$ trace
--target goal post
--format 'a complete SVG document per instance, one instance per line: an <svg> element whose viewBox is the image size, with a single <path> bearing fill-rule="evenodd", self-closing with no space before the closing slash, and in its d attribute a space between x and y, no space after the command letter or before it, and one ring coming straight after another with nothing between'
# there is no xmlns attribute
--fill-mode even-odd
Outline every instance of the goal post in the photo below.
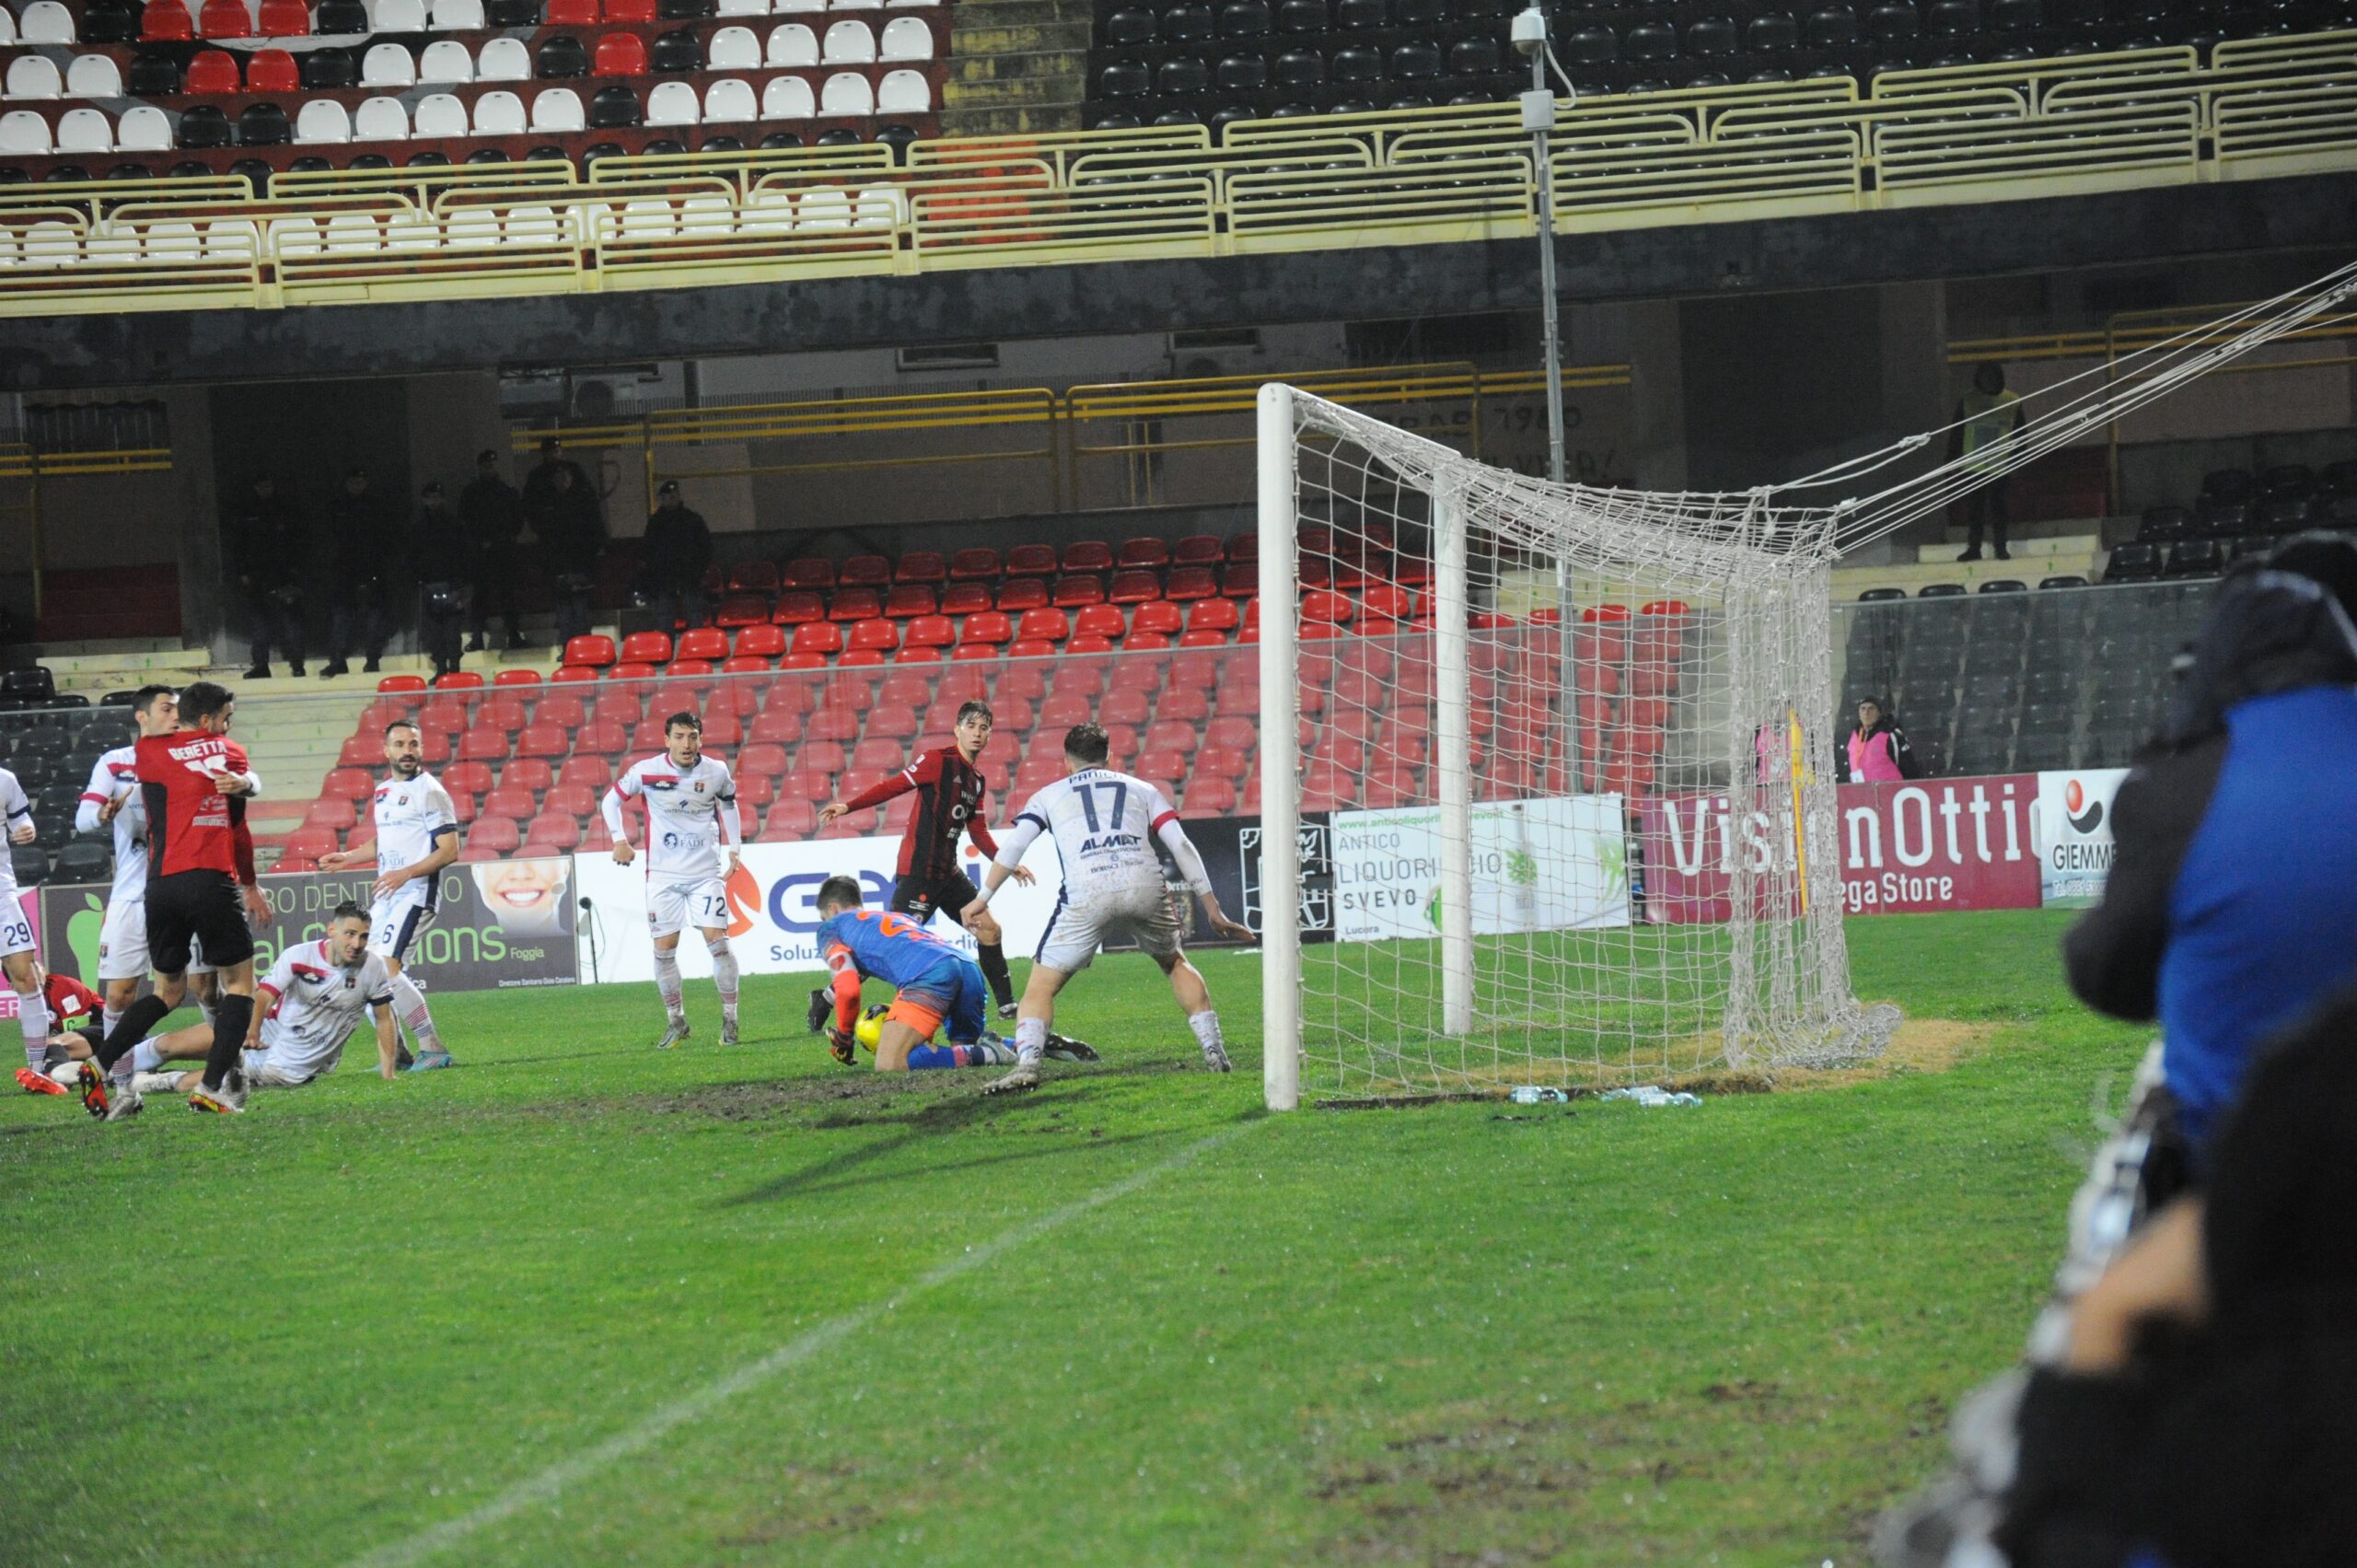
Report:
<svg viewBox="0 0 2357 1568"><path fill-rule="evenodd" d="M1293 1109L1303 1097L1414 1097L1538 1084L1568 1088L1856 1059L1879 1053L1897 1016L1850 997L1834 802L1829 582L1834 512L1775 505L1772 493L1675 494L1549 486L1285 386L1269 385L1258 405L1260 861L1267 1104Z"/></svg>

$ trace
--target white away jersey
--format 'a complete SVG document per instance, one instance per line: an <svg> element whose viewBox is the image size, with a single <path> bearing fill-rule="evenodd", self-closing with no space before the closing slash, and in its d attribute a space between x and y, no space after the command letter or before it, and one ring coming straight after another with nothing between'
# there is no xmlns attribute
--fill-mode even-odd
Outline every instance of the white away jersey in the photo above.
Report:
<svg viewBox="0 0 2357 1568"><path fill-rule="evenodd" d="M346 969L331 962L324 939L284 948L261 984L270 1009L261 1030L261 1042L271 1054L273 1066L294 1075L317 1075L336 1064L347 1038L363 1024L368 1008L390 1002L389 975L381 954L367 950L358 967Z"/></svg>
<svg viewBox="0 0 2357 1568"><path fill-rule="evenodd" d="M0 767L0 833L12 834L19 828L33 821L29 799L15 772ZM12 900L16 889L13 863L6 854L0 854L0 877L5 877L4 886ZM0 913L14 913L13 910L0 910Z"/></svg>
<svg viewBox="0 0 2357 1568"><path fill-rule="evenodd" d="M724 877L726 865L725 848L742 842L733 775L726 763L706 753L691 768L679 769L665 753L632 765L604 798L603 812L611 838L625 838L621 802L628 797L643 797L646 810L645 871L649 881L693 881Z"/></svg>
<svg viewBox="0 0 2357 1568"><path fill-rule="evenodd" d="M377 864L380 873L421 863L433 853L441 835L458 830L453 800L433 774L423 771L407 781L396 774L379 783L374 793L373 818L377 832ZM427 877L407 882L393 896L394 902L404 906L414 903L432 910L435 901L437 878Z"/></svg>
<svg viewBox="0 0 2357 1568"><path fill-rule="evenodd" d="M87 831L97 826L97 810L111 798L123 797L123 805L112 819L114 875L109 901L143 900L147 874L147 819L145 802L136 776L135 748L124 745L103 753L96 761L77 809L77 830Z"/></svg>
<svg viewBox="0 0 2357 1568"><path fill-rule="evenodd" d="M1076 902L1092 889L1162 884L1165 876L1153 842L1164 822L1177 819L1172 805L1157 787L1141 779L1102 768L1084 770L1047 785L1033 796L1015 819L1018 828L1027 825L1054 837L1063 877Z"/></svg>

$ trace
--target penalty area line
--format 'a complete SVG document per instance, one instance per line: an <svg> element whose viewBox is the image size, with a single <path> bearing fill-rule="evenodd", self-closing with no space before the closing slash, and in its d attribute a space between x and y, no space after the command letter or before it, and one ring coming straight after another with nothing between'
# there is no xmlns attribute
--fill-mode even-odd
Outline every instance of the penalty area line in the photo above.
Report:
<svg viewBox="0 0 2357 1568"><path fill-rule="evenodd" d="M719 1407L845 1340L878 1315L986 1266L1000 1257L1102 1207L1117 1202L1237 1137L1260 1118L1223 1128L1148 1167L1018 1225L936 1265L884 1301L840 1314L647 1415L632 1426L505 1489L493 1499L461 1515L354 1559L352 1568L406 1568L448 1550L484 1527L496 1525L641 1452Z"/></svg>

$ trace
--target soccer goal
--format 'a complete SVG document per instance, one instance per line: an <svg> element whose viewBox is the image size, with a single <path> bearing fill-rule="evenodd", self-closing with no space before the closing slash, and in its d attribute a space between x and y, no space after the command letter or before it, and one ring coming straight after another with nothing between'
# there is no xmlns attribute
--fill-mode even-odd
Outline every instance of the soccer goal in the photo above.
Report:
<svg viewBox="0 0 2357 1568"><path fill-rule="evenodd" d="M1274 384L1262 389L1258 424L1262 819L1253 908L1263 935L1268 1102L1428 1095L1527 1085L1591 1088L1724 1069L1831 1063L1880 1053L1897 1014L1861 1007L1849 992L1835 817L1829 594L1833 514L1774 505L1772 494L1678 494L1550 486L1295 389Z"/></svg>

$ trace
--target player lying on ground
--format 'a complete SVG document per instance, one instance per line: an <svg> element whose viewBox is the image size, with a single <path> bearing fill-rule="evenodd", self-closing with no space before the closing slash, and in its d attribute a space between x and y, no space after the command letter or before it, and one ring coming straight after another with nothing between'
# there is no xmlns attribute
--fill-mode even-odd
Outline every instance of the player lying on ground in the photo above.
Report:
<svg viewBox="0 0 2357 1568"><path fill-rule="evenodd" d="M986 1088L993 1093L1036 1086L1056 997L1072 975L1087 967L1102 942L1132 936L1166 972L1210 1070L1230 1071L1219 1020L1202 977L1182 953L1179 920L1151 842L1163 842L1215 933L1249 943L1254 934L1223 913L1200 856L1185 835L1172 805L1152 784L1105 768L1109 749L1107 733L1093 722L1068 730L1063 744L1069 776L1038 792L1018 814L968 916L970 924L1013 873L1027 848L1043 830L1053 838L1061 862L1064 887L1044 934L1020 1005L1015 1068Z"/></svg>
<svg viewBox="0 0 2357 1568"><path fill-rule="evenodd" d="M221 994L216 1005L219 1042L188 1103L196 1111L225 1112L236 1109L221 1093L252 1016L254 981L252 923L268 925L273 914L258 889L247 802L261 787L242 748L228 739L236 701L224 687L200 680L180 692L175 732L142 737L135 748L136 776L148 820L150 873L145 896L147 940L156 992L134 1003L81 1073L84 1109L109 1121L137 1112L137 1095L110 1098L109 1074L183 998L192 946L199 943L218 971Z"/></svg>
<svg viewBox="0 0 2357 1568"><path fill-rule="evenodd" d="M366 1015L374 1016L381 1077L397 1076L401 1038L392 1001L391 977L382 954L370 949L370 913L353 901L334 910L325 937L285 948L259 988L260 999L236 1067L221 1091L233 1110L241 1110L251 1087L296 1087L331 1070ZM212 1025L201 1025L142 1042L136 1047L137 1067L131 1086L134 1106L144 1094L198 1090L203 1073L162 1071L165 1062L209 1060L215 1040Z"/></svg>
<svg viewBox="0 0 2357 1568"><path fill-rule="evenodd" d="M957 713L954 744L922 753L904 769L847 800L830 801L818 815L822 827L849 811L872 808L913 789L920 803L905 827L899 851L896 880L888 907L925 927L937 911L961 923L977 889L958 863L960 835L969 835L981 854L994 857L998 850L986 823L987 785L978 761L993 728L993 710L981 701L967 701ZM978 947L978 962L993 991L1002 1019L1016 1016L1011 979L998 924L985 912L970 926ZM1034 877L1019 867L1014 875L1028 885Z"/></svg>
<svg viewBox="0 0 2357 1568"><path fill-rule="evenodd" d="M702 753L702 722L695 713L681 710L665 720L666 752L633 764L605 796L601 807L617 865L628 865L634 858L622 811L625 798L642 797L646 810L646 901L658 992L667 1012L667 1028L656 1049L669 1050L691 1036L677 952L682 928L692 923L705 940L723 1011L722 1045L738 1044L739 969L728 939L729 913L726 883L738 867L741 826L732 773L726 763Z"/></svg>
<svg viewBox="0 0 2357 1568"><path fill-rule="evenodd" d="M375 788L371 812L376 832L374 852L341 851L319 857L320 868L333 872L373 864L380 872L372 889L371 946L384 959L400 1017L420 1047L408 1070L427 1071L451 1066L453 1058L443 1045L422 990L403 970L407 958L435 915L441 872L456 862L461 850L454 804L438 780L423 769L421 731L412 721L398 718L384 729L384 749L391 775Z"/></svg>
<svg viewBox="0 0 2357 1568"><path fill-rule="evenodd" d="M1011 1064L1015 1052L985 1029L985 981L980 968L960 951L925 932L916 921L894 912L865 911L860 885L853 877L828 877L817 894L820 947L832 976L829 986L813 993L809 1023L814 1031L826 1030L834 1060L850 1066L861 1017L862 981L873 976L897 987L874 1041L875 1070L885 1072ZM1085 1044L1057 1038L1053 1044L1063 1060L1095 1061L1097 1054ZM937 1047L930 1042L946 1027L948 1044Z"/></svg>
<svg viewBox="0 0 2357 1568"><path fill-rule="evenodd" d="M93 1025L103 1014L100 994L70 977L36 969L52 1031L44 1046L42 1061L17 1070L16 1080L27 1093L64 1096L79 1084L79 1062L91 1056L103 1035L102 1028L67 1028L77 1018L86 1026Z"/></svg>

